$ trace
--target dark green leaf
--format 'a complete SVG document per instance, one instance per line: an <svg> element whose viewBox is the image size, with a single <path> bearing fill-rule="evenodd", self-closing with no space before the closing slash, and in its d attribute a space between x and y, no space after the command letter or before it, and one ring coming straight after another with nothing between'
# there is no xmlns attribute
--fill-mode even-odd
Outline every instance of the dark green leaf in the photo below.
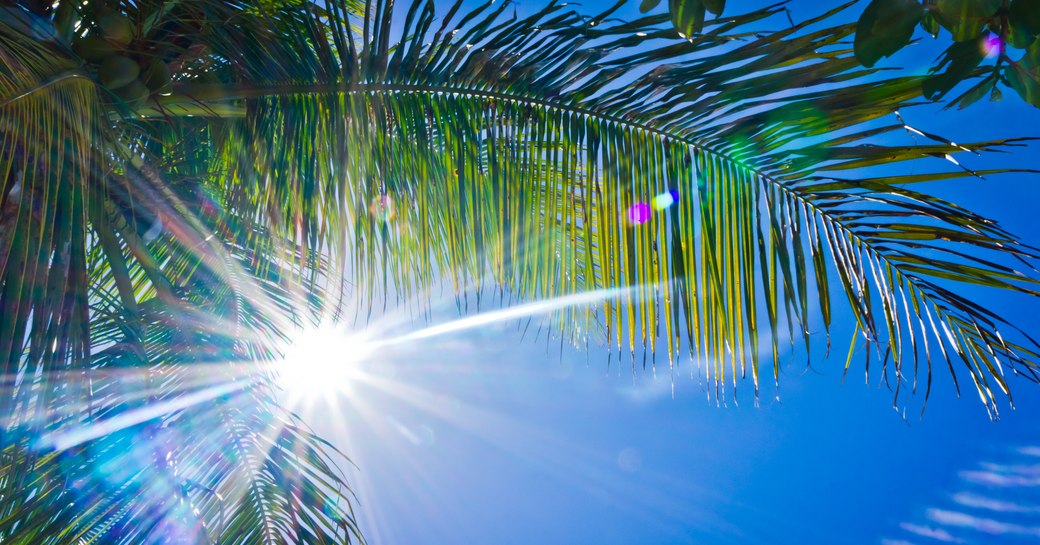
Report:
<svg viewBox="0 0 1040 545"><path fill-rule="evenodd" d="M722 14L725 8L725 0L702 0L708 12L709 12L717 16Z"/></svg>
<svg viewBox="0 0 1040 545"><path fill-rule="evenodd" d="M974 39L980 35L990 19L1003 4L1002 0L937 0L934 9L936 15L941 25L950 31L955 41L960 42Z"/></svg>
<svg viewBox="0 0 1040 545"><path fill-rule="evenodd" d="M922 85L923 95L932 100L937 100L941 98L960 82L971 75L984 58L983 47L984 37L980 36L971 41L957 42L948 47L940 61L933 70L946 69L941 73L932 75L925 79Z"/></svg>
<svg viewBox="0 0 1040 545"><path fill-rule="evenodd" d="M978 101L990 91L995 89L996 78L995 75L1000 72L994 72L994 75L986 78L979 82L953 101L959 109L963 109Z"/></svg>
<svg viewBox="0 0 1040 545"><path fill-rule="evenodd" d="M704 25L706 13L706 9L702 0L669 0L669 10L671 14L674 27L684 39L691 40L696 34L700 33Z"/></svg>
<svg viewBox="0 0 1040 545"><path fill-rule="evenodd" d="M1004 75L1011 87L1025 100L1032 105L1040 107L1040 40L1033 44L1019 60L1011 62L1004 68Z"/></svg>
<svg viewBox="0 0 1040 545"><path fill-rule="evenodd" d="M1009 46L1019 49L1026 49L1038 38L1035 34L1028 31L1022 26L1009 21L1004 33L1003 38Z"/></svg>
<svg viewBox="0 0 1040 545"><path fill-rule="evenodd" d="M937 37L941 29L941 26L933 12L928 9L924 14L921 20L921 27L934 38Z"/></svg>
<svg viewBox="0 0 1040 545"><path fill-rule="evenodd" d="M1040 3L1036 0L1012 0L1008 12L1008 19L1011 25L1019 29L1024 33L1034 37L1040 33Z"/></svg>
<svg viewBox="0 0 1040 545"><path fill-rule="evenodd" d="M925 11L917 0L872 0L861 15L857 27L854 43L855 56L864 66L871 67L880 59L891 55L909 43L915 27L921 19Z"/></svg>
<svg viewBox="0 0 1040 545"><path fill-rule="evenodd" d="M646 13L653 9L660 4L661 0L642 0L639 8L642 13Z"/></svg>

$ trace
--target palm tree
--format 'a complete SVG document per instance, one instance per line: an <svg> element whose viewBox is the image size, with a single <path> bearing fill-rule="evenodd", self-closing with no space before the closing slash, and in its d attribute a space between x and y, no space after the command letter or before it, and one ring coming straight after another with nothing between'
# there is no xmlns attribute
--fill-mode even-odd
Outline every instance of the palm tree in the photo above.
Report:
<svg viewBox="0 0 1040 545"><path fill-rule="evenodd" d="M997 389L1009 393L1008 373L1036 380L1037 346L1026 333L958 292L966 283L1036 295L1036 250L986 218L920 190L926 182L999 173L962 167L954 156L1020 146L1018 139L958 144L907 125L898 114L920 96L921 79L862 68L854 60L842 7L791 26L778 6L710 20L698 35L678 40L667 13L620 19L623 2L590 16L553 2L528 15L507 3L435 8L433 0L351 2L166 0L59 2L22 0L0 6L0 354L5 379L0 402L0 541L7 543L342 543L360 539L338 453L278 404L271 365L296 327L323 320L365 321L378 307L404 302L422 312L434 286L447 281L463 310L514 300L550 299L589 292L603 294L592 307L561 307L549 318L561 340L604 339L635 366L688 355L699 360L720 396L732 395L747 373L758 395L761 345L777 378L784 344L828 349L836 302L848 302L853 335L881 360L898 402L906 389L930 391L933 360L964 367L988 410L997 414ZM905 160L914 174L890 175L885 165ZM810 319L828 333L810 336Z"/></svg>

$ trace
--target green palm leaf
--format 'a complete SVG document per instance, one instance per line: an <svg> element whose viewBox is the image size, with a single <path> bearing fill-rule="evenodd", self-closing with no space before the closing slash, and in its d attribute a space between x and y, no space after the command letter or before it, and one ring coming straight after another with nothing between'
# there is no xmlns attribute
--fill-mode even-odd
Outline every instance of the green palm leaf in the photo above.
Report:
<svg viewBox="0 0 1040 545"><path fill-rule="evenodd" d="M399 44L390 45L386 4L370 3L367 34L339 41L367 47L338 51L348 62L324 83L256 82L179 86L163 107L199 100L240 104L244 112L230 132L218 170L232 173L228 194L243 200L242 211L277 210L270 227L341 262L362 291L356 298L369 306L390 290L408 295L428 293L435 279L445 275L458 291L492 285L525 298L543 298L600 288L641 286L622 301L582 315L582 331L604 324L619 351L666 349L673 359L684 344L707 365L707 376L720 385L751 372L757 387L759 340L769 339L776 362L783 328L810 346L809 320L818 315L829 329L832 310L829 285L844 291L862 337L891 359L898 394L903 382L917 379L903 364L920 359L927 380L934 354L961 359L987 405L995 411L995 389L1007 390L1003 367L1032 376L1035 345L991 312L951 291L958 282L1034 293L1035 279L1013 268L1034 261L1037 253L992 222L904 185L972 174L938 158L1017 145L1015 140L956 145L941 138L931 144L886 144L907 126L883 121L909 105L919 90L920 78L883 79L879 72L858 68L846 42L854 27L848 24L812 30L841 10L767 35L755 32L774 10L714 20L695 39L651 50L634 47L667 28L661 17L614 23L606 12L589 18L554 5L526 18L504 19L504 8L485 7L435 23L433 3L411 4ZM679 192L679 203L641 226L625 223L628 207L670 190ZM871 170L900 161L917 161L935 173L877 178ZM367 209L385 194L398 204L394 223L372 221ZM232 57L239 48L214 53Z"/></svg>
<svg viewBox="0 0 1040 545"><path fill-rule="evenodd" d="M854 319L852 335L885 361L880 374L894 383L896 401L922 377L929 393L934 361L946 362L956 381L961 364L994 416L998 390L1009 392L1009 372L1036 379L1037 343L961 291L967 284L1036 295L1035 250L990 220L927 193L919 184L1001 171L972 172L953 157L1024 145L1017 139L959 145L906 125L898 115L920 95L921 77L892 77L856 64L850 40L855 24L835 23L842 8L797 25L787 25L779 7L712 19L691 39L676 40L667 14L619 22L620 3L591 17L555 3L521 17L506 3L436 10L433 2L220 2L118 3L132 22L141 63L162 60L174 74L169 97L154 89L144 103L95 84L97 66L68 48L103 14L92 2L76 9L84 24L53 39L34 31L47 9L28 2L4 11L0 35L0 134L1 154L0 347L8 380L0 406L11 418L2 430L1 498L0 535L10 543L145 543L174 525L190 539L223 543L342 542L358 537L336 453L279 409L267 379L279 346L296 325L329 316L365 322L379 307L411 300L422 308L443 281L454 290L461 310L503 302L607 290L615 295L592 308L569 307L549 317L559 335L579 344L597 336L635 365L692 358L722 398L748 373L758 396L761 360L771 360L776 381L783 344L830 345L830 328L844 300ZM62 449L41 449L32 436L55 437L159 406L171 410L109 433L90 436ZM96 496L63 485L115 458L127 470L98 483ZM205 406L177 405L216 386L198 378L227 361L218 377L222 393ZM172 449L177 430L206 430L200 440ZM152 450L139 461L126 456L136 440ZM142 384L121 389L120 373L136 373ZM896 162L908 162L910 175L888 175ZM145 464L165 448L172 453L163 464ZM907 128L928 143L902 140ZM821 322L827 338L809 334Z"/></svg>
<svg viewBox="0 0 1040 545"><path fill-rule="evenodd" d="M240 241L212 234L230 230L198 182L206 180L206 147L182 140L171 145L179 127L124 118L123 105L112 100L59 42L43 41L35 32L47 23L29 10L5 9L0 44L5 58L0 129L4 150L4 222L2 280L4 373L0 446L0 538L9 543L149 543L172 539L195 543L345 543L359 539L342 470L335 463L343 457L276 405L266 369L255 365L227 370L227 362L260 362L274 357L272 339L246 333L287 331L298 305L276 272L261 266L267 256L251 259ZM210 204L211 214L199 214L188 206ZM191 129L211 130L195 122Z"/></svg>

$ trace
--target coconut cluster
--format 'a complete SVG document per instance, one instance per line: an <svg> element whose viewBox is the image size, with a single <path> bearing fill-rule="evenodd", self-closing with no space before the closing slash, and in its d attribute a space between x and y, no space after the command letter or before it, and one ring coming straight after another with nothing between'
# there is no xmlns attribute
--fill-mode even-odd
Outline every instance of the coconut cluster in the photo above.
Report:
<svg viewBox="0 0 1040 545"><path fill-rule="evenodd" d="M71 44L73 52L95 71L98 82L120 100L131 107L138 106L154 96L171 94L172 90L169 68L162 58L154 55L144 55L133 45L140 38L139 29L126 14L112 9L101 9L96 12L92 24L85 20L79 22L87 31L74 30L77 17L74 1L62 1L54 10L54 24L59 33L66 36L71 35Z"/></svg>

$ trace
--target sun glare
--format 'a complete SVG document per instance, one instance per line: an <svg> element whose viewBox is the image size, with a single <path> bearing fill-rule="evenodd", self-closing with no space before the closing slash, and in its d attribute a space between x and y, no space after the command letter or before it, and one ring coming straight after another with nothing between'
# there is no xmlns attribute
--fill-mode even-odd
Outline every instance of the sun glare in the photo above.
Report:
<svg viewBox="0 0 1040 545"><path fill-rule="evenodd" d="M279 383L290 397L308 399L318 395L328 396L348 391L351 385L358 377L360 363L371 351L369 344L358 335L353 335L333 326L323 326L300 330L286 348L281 362L277 369Z"/></svg>

